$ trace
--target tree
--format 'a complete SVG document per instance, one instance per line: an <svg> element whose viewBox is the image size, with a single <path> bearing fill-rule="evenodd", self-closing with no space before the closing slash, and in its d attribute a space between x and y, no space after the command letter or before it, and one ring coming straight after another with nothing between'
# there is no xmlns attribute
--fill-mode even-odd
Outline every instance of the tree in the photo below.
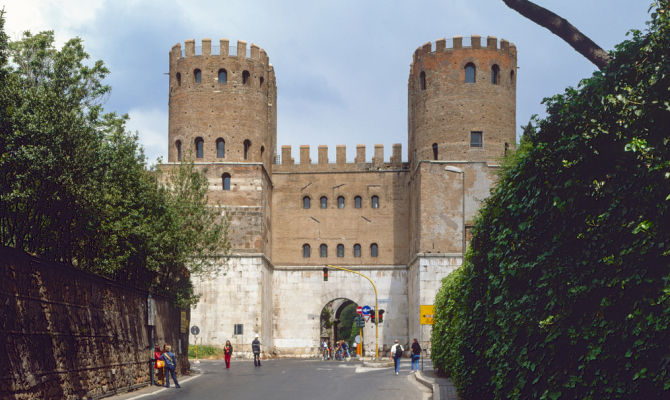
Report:
<svg viewBox="0 0 670 400"><path fill-rule="evenodd" d="M548 10L528 0L502 0L506 5L537 24L546 28L561 38L600 69L604 68L610 60L609 54L601 48L589 38L583 34L567 20Z"/></svg>
<svg viewBox="0 0 670 400"><path fill-rule="evenodd" d="M668 0L654 1L647 32L631 31L631 38L616 46L609 64L579 85L546 100L547 116L527 127L518 152L503 165L504 172L492 195L487 199L475 223L470 249L463 267L445 279L436 300L433 352L434 364L451 375L463 399L537 399L666 398L670 392L669 352L666 340L670 334L670 188L670 140L666 132L670 122L670 21Z"/></svg>
<svg viewBox="0 0 670 400"><path fill-rule="evenodd" d="M213 266L229 253L228 219L207 205L207 179L189 163L181 164L165 175L147 168L144 155L136 135L126 130L127 116L103 112L102 105L110 89L102 81L109 72L101 61L89 63L81 39L71 39L60 49L54 48L54 35L51 31L35 34L26 31L20 40L10 43L4 33L4 14L0 14L0 244L24 250L50 260L62 262L142 288L175 296L178 303L185 306L195 301L189 275L213 270Z"/></svg>

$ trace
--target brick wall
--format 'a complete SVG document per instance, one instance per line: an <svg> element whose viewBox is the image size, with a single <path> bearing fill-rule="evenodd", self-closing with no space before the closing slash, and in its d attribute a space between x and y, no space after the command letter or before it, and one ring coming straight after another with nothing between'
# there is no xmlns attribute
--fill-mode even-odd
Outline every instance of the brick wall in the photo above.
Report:
<svg viewBox="0 0 670 400"><path fill-rule="evenodd" d="M150 359L152 355L149 329L147 325L147 292L118 285L106 279L74 269L70 266L47 262L13 249L2 247L0 251L0 299L2 306L0 317L0 335L3 347L0 351L0 398L25 399L68 399L97 398L130 388L146 385L150 382ZM187 357L188 333L180 333L180 312L169 298L154 296L156 303L156 339L159 344L172 343L178 362L178 374L186 373L190 369Z"/></svg>

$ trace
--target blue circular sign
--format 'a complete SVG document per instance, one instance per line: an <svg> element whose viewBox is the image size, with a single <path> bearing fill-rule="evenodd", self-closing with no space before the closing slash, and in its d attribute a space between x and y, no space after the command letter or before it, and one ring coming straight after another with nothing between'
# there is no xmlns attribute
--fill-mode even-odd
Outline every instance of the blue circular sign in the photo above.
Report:
<svg viewBox="0 0 670 400"><path fill-rule="evenodd" d="M198 326L192 326L191 329L191 333L194 335L198 335L200 332L200 330Z"/></svg>
<svg viewBox="0 0 670 400"><path fill-rule="evenodd" d="M371 307L367 305L362 307L362 311L361 309L363 315L370 315L371 309Z"/></svg>

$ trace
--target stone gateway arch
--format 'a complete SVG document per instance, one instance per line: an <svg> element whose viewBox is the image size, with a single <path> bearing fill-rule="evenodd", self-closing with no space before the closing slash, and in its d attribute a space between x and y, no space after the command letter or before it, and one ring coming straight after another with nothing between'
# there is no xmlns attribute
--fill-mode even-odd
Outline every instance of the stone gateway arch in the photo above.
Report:
<svg viewBox="0 0 670 400"><path fill-rule="evenodd" d="M423 338L422 347L429 347L430 327L419 325L419 305L432 304L442 278L460 265L470 222L492 187L500 158L515 147L516 47L507 41L475 36L426 43L414 52L408 80L408 161L403 161L401 145L396 143L387 159L382 145L375 145L371 159L367 158L365 145L356 145L356 159L347 161L345 145L337 145L335 160L329 160L327 146L318 146L318 160L311 160L309 146L300 146L297 161L289 145L277 148L277 90L275 72L264 49L239 40L234 48L226 38L213 47L210 39L203 39L200 47L192 39L174 46L170 52L168 162L160 166L166 170L188 159L208 176L210 204L231 220L232 255L221 259L218 275L193 277L196 292L202 296L191 314L191 324L200 326L199 343L220 346L230 339L240 352L249 352L252 339L257 333L268 356L316 356L321 333L320 313L333 299L347 299L359 305L374 305L374 294L368 281L355 274L333 270L325 283L322 268L327 264L345 266L368 275L377 285L380 308L385 310L384 322L379 325L380 349L397 339L405 345L414 337ZM364 335L367 349L374 349L374 327L368 323Z"/></svg>

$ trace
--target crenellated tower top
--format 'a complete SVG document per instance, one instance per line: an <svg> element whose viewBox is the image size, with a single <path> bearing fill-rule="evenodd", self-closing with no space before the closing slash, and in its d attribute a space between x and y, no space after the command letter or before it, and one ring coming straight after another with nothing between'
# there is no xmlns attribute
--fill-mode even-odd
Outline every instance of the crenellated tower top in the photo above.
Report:
<svg viewBox="0 0 670 400"><path fill-rule="evenodd" d="M517 50L515 45L504 39L498 41L496 37L488 36L483 46L481 36L474 35L468 38L456 36L449 40L443 38L436 41L434 46L429 42L415 50L410 68L408 84L408 132L409 160L412 165L421 160L485 161L491 164L497 164L506 151L515 147L515 132Z"/></svg>
<svg viewBox="0 0 670 400"><path fill-rule="evenodd" d="M184 41L184 48L179 44L174 45L169 54L170 73L169 102L169 142L168 161L174 162L188 158L203 162L262 162L270 171L273 156L276 152L276 81L273 67L266 52L255 44L248 46L246 41L239 41L232 47L228 39L221 39L218 46L212 48L211 39L203 39L199 47L194 39Z"/></svg>

